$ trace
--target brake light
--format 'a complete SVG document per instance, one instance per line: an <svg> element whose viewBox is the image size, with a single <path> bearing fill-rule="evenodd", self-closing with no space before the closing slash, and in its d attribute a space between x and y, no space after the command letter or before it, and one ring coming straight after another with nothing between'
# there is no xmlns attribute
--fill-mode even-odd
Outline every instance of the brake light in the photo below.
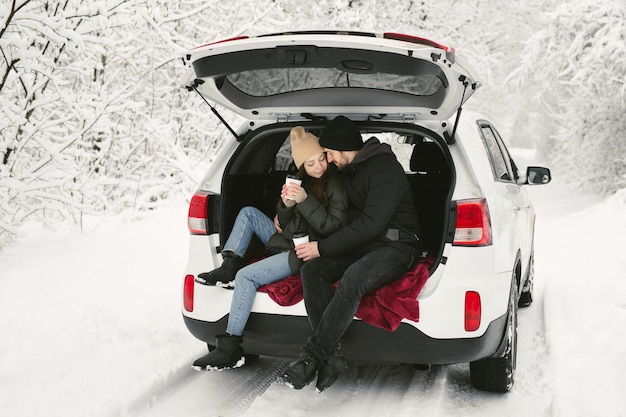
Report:
<svg viewBox="0 0 626 417"><path fill-rule="evenodd" d="M221 40L216 41L201 45L194 48L192 49L198 49L207 46L236 40L245 39L249 38L249 37L245 35L240 35L242 36L238 36Z"/></svg>
<svg viewBox="0 0 626 417"><path fill-rule="evenodd" d="M192 198L189 206L188 217L188 229L191 234L200 234L207 235L208 217L208 193L206 192L198 191Z"/></svg>
<svg viewBox="0 0 626 417"><path fill-rule="evenodd" d="M452 50L454 49L444 45L425 38L404 34L392 32L383 32L383 37L387 39L398 40L418 44L430 46L447 51Z"/></svg>
<svg viewBox="0 0 626 417"><path fill-rule="evenodd" d="M470 199L457 201L456 214L456 226L453 244L467 246L487 246L492 244L492 232L488 207L486 199Z"/></svg>
<svg viewBox="0 0 626 417"><path fill-rule="evenodd" d="M184 307L186 311L193 312L194 306L194 275L186 275L184 280L183 303Z"/></svg>
<svg viewBox="0 0 626 417"><path fill-rule="evenodd" d="M467 291L465 297L465 318L464 323L465 327L465 331L473 331L477 330L480 326L481 318L481 302L480 293L473 291Z"/></svg>
<svg viewBox="0 0 626 417"><path fill-rule="evenodd" d="M455 49L431 40L424 38L405 34L389 32L383 33L383 37L387 39L398 40L412 43L416 44L429 46L437 48L442 50L446 52L446 59L452 63L456 62L455 61Z"/></svg>

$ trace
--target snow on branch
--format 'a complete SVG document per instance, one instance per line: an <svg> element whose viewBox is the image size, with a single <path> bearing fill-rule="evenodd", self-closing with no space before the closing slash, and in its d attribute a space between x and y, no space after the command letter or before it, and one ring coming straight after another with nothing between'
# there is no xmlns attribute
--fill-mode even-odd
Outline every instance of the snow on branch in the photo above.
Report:
<svg viewBox="0 0 626 417"><path fill-rule="evenodd" d="M545 14L542 26L526 43L526 58L512 78L517 81L521 89L532 84L538 93L536 103L553 116L551 120L543 122L551 124L550 137L545 139L553 144L549 150L559 172L574 185L587 191L603 193L611 193L626 187L626 165L623 157L626 153L626 141L620 140L626 133L626 89L623 81L626 71L626 9L622 0L600 0L596 2L564 2Z"/></svg>

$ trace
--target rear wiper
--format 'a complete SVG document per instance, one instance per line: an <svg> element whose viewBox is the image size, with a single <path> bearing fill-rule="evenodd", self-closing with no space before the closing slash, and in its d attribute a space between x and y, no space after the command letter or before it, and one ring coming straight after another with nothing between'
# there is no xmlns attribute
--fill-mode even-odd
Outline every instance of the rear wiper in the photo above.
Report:
<svg viewBox="0 0 626 417"><path fill-rule="evenodd" d="M185 87L189 91L195 91L204 101L210 108L211 110L218 118L222 123L232 134L239 143L242 139L238 135L219 113L207 100L198 90L197 87L203 84L204 80L197 78L189 85Z"/></svg>

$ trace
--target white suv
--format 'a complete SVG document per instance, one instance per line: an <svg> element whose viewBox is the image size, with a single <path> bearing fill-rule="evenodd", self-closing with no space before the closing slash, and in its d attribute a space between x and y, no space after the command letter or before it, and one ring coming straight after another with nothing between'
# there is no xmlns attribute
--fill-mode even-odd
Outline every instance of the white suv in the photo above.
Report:
<svg viewBox="0 0 626 417"><path fill-rule="evenodd" d="M341 114L355 121L365 139L374 136L390 145L403 165L411 186L426 248L434 261L428 280L418 296L419 320L405 318L395 331L384 330L356 317L341 341L344 353L350 361L384 363L445 364L469 362L472 383L480 389L505 393L512 388L516 357L517 308L532 303L534 212L524 186L547 183L552 179L547 168L529 166L521 176L495 126L479 114L461 110L464 103L480 85L474 72L450 48L426 39L392 33L377 34L357 32L307 31L230 39L198 47L183 57L189 68L186 84L190 91L242 115L247 122L237 129L227 126L233 135L191 200L188 223L190 234L189 257L183 282L182 313L189 332L212 348L218 334L224 333L233 292L227 288L196 283L196 277L221 265L220 249L230 232L237 214L243 206L255 206L273 218L281 184L293 170L288 139L290 129L299 124L317 135L327 121ZM244 346L246 354L295 357L311 332L303 301L289 306L278 305L267 293L258 293L245 331ZM261 244L252 245L248 256L258 256Z"/></svg>

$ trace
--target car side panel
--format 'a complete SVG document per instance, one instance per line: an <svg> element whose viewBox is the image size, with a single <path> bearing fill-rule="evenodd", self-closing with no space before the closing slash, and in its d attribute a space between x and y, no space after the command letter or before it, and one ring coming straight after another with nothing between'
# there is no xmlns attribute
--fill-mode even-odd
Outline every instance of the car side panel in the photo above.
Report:
<svg viewBox="0 0 626 417"><path fill-rule="evenodd" d="M420 321L414 324L419 330L430 337L439 339L456 338L472 338L484 334L491 322L506 313L511 275L510 271L497 272L493 260L494 247L451 247L445 266L440 266L444 271L436 282L436 287L432 288L433 282L430 278L427 285L432 285L419 295ZM468 332L464 330L465 298L466 291L476 291L481 295L482 309L482 317L480 326L475 332Z"/></svg>
<svg viewBox="0 0 626 417"><path fill-rule="evenodd" d="M516 257L519 250L522 246L519 229L520 225L516 206L522 204L518 201L521 196L518 186L495 180L491 165L485 146L482 141L479 129L475 121L476 117L465 119L459 127L459 141L460 154L467 158L468 165L472 170L476 183L474 194L486 198L491 218L491 224L492 228L495 266L497 273L509 273L513 270ZM455 192L454 198L464 198L461 194Z"/></svg>

